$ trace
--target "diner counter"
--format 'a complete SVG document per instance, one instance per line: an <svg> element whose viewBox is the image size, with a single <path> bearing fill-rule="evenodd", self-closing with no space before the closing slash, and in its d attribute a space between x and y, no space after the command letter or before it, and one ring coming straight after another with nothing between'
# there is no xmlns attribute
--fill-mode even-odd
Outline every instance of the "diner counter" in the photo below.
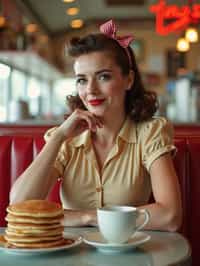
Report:
<svg viewBox="0 0 200 266"><path fill-rule="evenodd" d="M81 245L65 250L42 254L23 255L19 253L11 253L4 250L0 250L0 264L4 266L12 266L17 263L21 266L46 266L44 265L53 266L68 266L114 266L161 266L170 265L177 266L191 266L191 250L188 242L181 234L177 233L154 231L143 231L151 236L150 240L136 248L126 252L114 253L102 253L93 247L83 243ZM81 228L65 228L65 233L82 235L98 230L93 227L83 227ZM5 228L0 228L0 233L3 234Z"/></svg>

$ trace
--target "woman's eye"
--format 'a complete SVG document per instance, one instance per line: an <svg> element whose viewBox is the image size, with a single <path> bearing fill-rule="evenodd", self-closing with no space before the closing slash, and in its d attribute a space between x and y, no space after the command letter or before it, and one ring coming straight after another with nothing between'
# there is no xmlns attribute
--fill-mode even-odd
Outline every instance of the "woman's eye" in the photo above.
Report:
<svg viewBox="0 0 200 266"><path fill-rule="evenodd" d="M101 74L99 77L99 79L104 81L112 79L110 78L112 77L108 74Z"/></svg>
<svg viewBox="0 0 200 266"><path fill-rule="evenodd" d="M82 85L86 83L86 79L82 78L78 79L76 81L77 86L78 85Z"/></svg>

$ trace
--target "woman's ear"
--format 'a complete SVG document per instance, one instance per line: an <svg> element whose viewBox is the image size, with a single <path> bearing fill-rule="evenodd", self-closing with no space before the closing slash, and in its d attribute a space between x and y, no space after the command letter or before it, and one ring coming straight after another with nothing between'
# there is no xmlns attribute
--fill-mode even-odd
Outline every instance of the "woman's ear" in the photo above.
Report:
<svg viewBox="0 0 200 266"><path fill-rule="evenodd" d="M130 70L128 77L128 83L127 90L130 90L134 82L135 75L133 70Z"/></svg>

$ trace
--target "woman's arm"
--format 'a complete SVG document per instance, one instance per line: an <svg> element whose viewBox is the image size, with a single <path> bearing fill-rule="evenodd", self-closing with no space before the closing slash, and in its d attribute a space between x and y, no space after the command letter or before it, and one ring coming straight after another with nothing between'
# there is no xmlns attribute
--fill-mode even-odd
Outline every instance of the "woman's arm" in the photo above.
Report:
<svg viewBox="0 0 200 266"><path fill-rule="evenodd" d="M173 164L170 154L165 154L153 162L150 171L152 187L155 203L145 205L139 208L144 208L149 211L150 215L150 220L145 229L155 230L159 230L176 231L180 228L182 221L182 212L181 195L178 180Z"/></svg>
<svg viewBox="0 0 200 266"><path fill-rule="evenodd" d="M45 199L56 180L59 175L57 170L52 166L55 160L58 152L63 141L63 139L56 131L50 138L50 140L46 143L44 147L35 159L16 181L12 187L10 194L10 203L14 203L25 200L30 199Z"/></svg>
<svg viewBox="0 0 200 266"><path fill-rule="evenodd" d="M60 125L52 135L49 140L35 159L31 164L16 181L13 186L10 193L10 203L18 202L29 199L44 199L48 194L51 188L56 181L59 176L58 172L53 166L59 150L63 142L68 139L68 140L80 134L88 129L95 131L98 127L102 127L102 123L99 118L93 116L90 112L82 110L77 109Z"/></svg>

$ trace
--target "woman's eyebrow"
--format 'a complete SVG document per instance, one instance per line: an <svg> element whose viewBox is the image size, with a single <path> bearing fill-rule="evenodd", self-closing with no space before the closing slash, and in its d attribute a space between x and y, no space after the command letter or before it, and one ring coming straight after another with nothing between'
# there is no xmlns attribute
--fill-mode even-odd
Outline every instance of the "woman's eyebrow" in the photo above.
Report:
<svg viewBox="0 0 200 266"><path fill-rule="evenodd" d="M112 72L112 70L108 69L101 69L103 70L96 71L95 74L99 74L105 72Z"/></svg>
<svg viewBox="0 0 200 266"><path fill-rule="evenodd" d="M100 73L106 72L110 72L111 74L112 70L108 69L102 69L100 70L95 72L95 75L102 74ZM85 74L76 74L76 77L84 77L87 75Z"/></svg>
<svg viewBox="0 0 200 266"><path fill-rule="evenodd" d="M85 77L85 74L76 74L76 77Z"/></svg>

